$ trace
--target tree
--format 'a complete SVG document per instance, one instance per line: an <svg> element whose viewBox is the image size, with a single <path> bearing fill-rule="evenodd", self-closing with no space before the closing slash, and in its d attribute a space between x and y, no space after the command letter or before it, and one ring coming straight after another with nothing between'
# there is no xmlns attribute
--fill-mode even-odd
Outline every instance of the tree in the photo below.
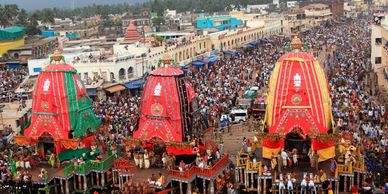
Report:
<svg viewBox="0 0 388 194"><path fill-rule="evenodd" d="M31 23L28 23L25 27L25 31L27 35L37 35L41 33L41 31L37 26L30 22Z"/></svg>
<svg viewBox="0 0 388 194"><path fill-rule="evenodd" d="M43 23L50 23L50 24L54 23L54 13L52 9L45 8L45 10L44 8L41 12L40 19Z"/></svg>
<svg viewBox="0 0 388 194"><path fill-rule="evenodd" d="M18 15L19 9L17 5L15 4L9 4L2 6L1 4L0 7L0 25L5 26L9 26L13 24L14 18Z"/></svg>
<svg viewBox="0 0 388 194"><path fill-rule="evenodd" d="M26 26L26 25L28 22L28 15L25 9L21 9L17 17L16 25L17 23L17 25Z"/></svg>

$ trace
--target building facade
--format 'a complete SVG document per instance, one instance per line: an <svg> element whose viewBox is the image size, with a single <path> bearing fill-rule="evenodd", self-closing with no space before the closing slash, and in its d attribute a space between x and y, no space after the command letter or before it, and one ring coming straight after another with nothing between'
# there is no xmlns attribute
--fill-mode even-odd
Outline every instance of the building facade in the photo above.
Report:
<svg viewBox="0 0 388 194"><path fill-rule="evenodd" d="M374 18L374 22L371 26L372 31L371 36L371 61L373 70L376 76L376 80L377 84L378 94L381 98L380 99L387 107L388 103L388 46L388 15L376 14Z"/></svg>
<svg viewBox="0 0 388 194"><path fill-rule="evenodd" d="M312 19L313 22L318 23L322 23L332 19L332 13L328 5L322 4L310 4L304 7L303 8L305 12L305 15L307 19ZM315 25L314 23L313 25Z"/></svg>
<svg viewBox="0 0 388 194"><path fill-rule="evenodd" d="M207 16L201 15L196 19L197 28L202 29L216 29L220 31L228 29L234 29L241 25L243 25L242 24L241 20L238 19L233 17L221 15L217 16Z"/></svg>
<svg viewBox="0 0 388 194"><path fill-rule="evenodd" d="M313 1L300 1L299 3L299 7L304 7L310 4L315 4L319 3L320 4L324 4L328 6L334 18L339 18L343 16L344 14L344 0L317 0Z"/></svg>

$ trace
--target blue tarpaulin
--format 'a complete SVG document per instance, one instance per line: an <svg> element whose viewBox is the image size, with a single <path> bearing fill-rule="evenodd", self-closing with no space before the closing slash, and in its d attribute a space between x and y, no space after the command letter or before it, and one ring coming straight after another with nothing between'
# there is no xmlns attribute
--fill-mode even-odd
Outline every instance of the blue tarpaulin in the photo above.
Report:
<svg viewBox="0 0 388 194"><path fill-rule="evenodd" d="M218 60L218 57L216 56L212 56L207 58L206 58L202 61L205 63L210 63L214 62Z"/></svg>
<svg viewBox="0 0 388 194"><path fill-rule="evenodd" d="M124 84L124 86L128 89L138 89L142 88L143 84L144 84L144 80L143 79L139 79L137 80L131 81Z"/></svg>
<svg viewBox="0 0 388 194"><path fill-rule="evenodd" d="M20 67L22 65L19 63L7 63L7 68L10 69L16 69Z"/></svg>
<svg viewBox="0 0 388 194"><path fill-rule="evenodd" d="M248 44L252 46L257 46L258 44L258 42L257 41L253 41L249 43Z"/></svg>
<svg viewBox="0 0 388 194"><path fill-rule="evenodd" d="M193 63L192 61L192 65L193 65L198 68L202 67L204 64L203 62L199 61L194 61Z"/></svg>
<svg viewBox="0 0 388 194"><path fill-rule="evenodd" d="M38 68L33 68L33 72L38 73L42 71L42 67L36 67Z"/></svg>
<svg viewBox="0 0 388 194"><path fill-rule="evenodd" d="M187 71L188 73L189 69L185 67L186 68L182 68L181 70L186 73Z"/></svg>
<svg viewBox="0 0 388 194"><path fill-rule="evenodd" d="M90 96L96 96L97 94L97 93L96 89L92 88L87 88L86 91L87 89L87 94Z"/></svg>
<svg viewBox="0 0 388 194"><path fill-rule="evenodd" d="M239 52L232 50L226 50L222 52L226 53L224 54L231 55L235 55Z"/></svg>
<svg viewBox="0 0 388 194"><path fill-rule="evenodd" d="M269 42L268 39L264 38L263 38L261 39L260 40L260 44L264 44Z"/></svg>
<svg viewBox="0 0 388 194"><path fill-rule="evenodd" d="M253 48L254 46L250 44L246 44L242 47L247 48Z"/></svg>

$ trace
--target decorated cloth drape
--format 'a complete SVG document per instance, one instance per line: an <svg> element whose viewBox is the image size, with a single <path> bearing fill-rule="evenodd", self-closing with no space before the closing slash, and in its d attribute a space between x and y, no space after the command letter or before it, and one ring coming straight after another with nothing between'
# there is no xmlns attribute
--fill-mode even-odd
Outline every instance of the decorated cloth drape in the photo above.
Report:
<svg viewBox="0 0 388 194"><path fill-rule="evenodd" d="M331 102L329 95L329 87L323 70L317 60L310 54L306 52L290 52L282 56L277 62L270 78L269 87L269 92L267 98L267 104L265 118L266 125L269 126L269 134L278 134L283 137L277 140L270 141L267 137L263 139L263 157L270 158L272 153L277 154L284 145L284 138L289 132L297 132L302 138L319 136L321 134L327 134L328 129L331 128L332 123ZM316 144L312 140L314 150L318 151L329 148L329 149L320 155L320 160L326 160L333 156L332 148L334 148L330 142Z"/></svg>
<svg viewBox="0 0 388 194"><path fill-rule="evenodd" d="M190 118L184 118L183 106L187 106L187 110L189 110L188 105L195 96L195 92L189 82L182 80L184 74L181 69L167 67L169 68L160 68L152 72L150 76L147 79L143 92L142 100L140 106L140 117L138 130L134 132L134 137L143 140L149 140L153 138L158 138L166 142L182 142L184 135L183 123Z"/></svg>
<svg viewBox="0 0 388 194"><path fill-rule="evenodd" d="M57 153L64 149L77 149L76 144L80 143L78 139L82 139L88 135L88 131L94 131L100 125L100 121L93 113L91 100L88 96L84 86L78 75L76 70L68 64L49 64L39 75L35 89L33 94L32 113L31 123L28 128L24 131L24 136L36 142L43 133L49 134L53 139ZM68 141L71 133L76 140L72 141Z"/></svg>

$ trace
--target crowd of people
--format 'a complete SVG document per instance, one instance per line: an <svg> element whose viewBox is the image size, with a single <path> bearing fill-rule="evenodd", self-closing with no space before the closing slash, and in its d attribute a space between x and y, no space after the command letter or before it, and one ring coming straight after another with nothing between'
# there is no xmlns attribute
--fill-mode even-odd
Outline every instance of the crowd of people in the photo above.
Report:
<svg viewBox="0 0 388 194"><path fill-rule="evenodd" d="M15 91L17 88L24 80L28 75L28 71L26 67L18 67L20 68L12 69L0 70L0 103L11 102L15 101L16 100L20 100L20 96L15 93Z"/></svg>
<svg viewBox="0 0 388 194"><path fill-rule="evenodd" d="M387 158L388 154L387 149L387 120L388 116L384 106L380 105L372 96L367 84L367 76L371 69L370 56L370 18L362 18L358 20L361 25L349 25L349 21L345 21L341 23L328 23L322 26L316 27L300 35L303 42L312 50L316 57L323 56L323 66L326 72L329 83L332 102L334 122L333 127L333 131L342 135L341 145L344 145L344 150L335 159L331 160L331 165L330 169L322 169L324 172L330 170L332 175L337 167L337 162L347 165L354 165L364 159L368 172L368 176L361 189L354 185L351 191L355 190L368 193L383 187L383 183L387 183L388 165L383 158ZM290 166L298 164L298 160L295 156L295 151L287 153L284 149L278 157L274 156L271 162L273 170L278 166ZM264 71L259 74L261 83L257 83L258 87L266 86L268 78L273 67L273 62L278 56L272 60L270 52L263 52L259 58L267 56L269 63L259 62L260 67L270 71ZM285 39L279 38L269 38L269 42L254 52L260 52L260 50L268 51L270 47L281 48L284 44ZM309 162L316 161L317 154L312 155ZM312 162L311 167L318 168L318 166ZM274 50L277 54L282 55L281 51ZM349 136L350 133L350 138L344 138Z"/></svg>
<svg viewBox="0 0 388 194"><path fill-rule="evenodd" d="M370 52L367 48L370 43L370 30L368 26L369 19L358 20L364 25L347 25L347 23L329 23L323 26L314 28L307 32L300 35L305 44L318 54L326 52L323 65L328 77L332 101L334 121L334 130L341 134L349 133L353 134L351 145L355 147L362 147L362 153L366 154L365 160L369 171L380 172L380 183L384 182L387 166L382 159L386 157L387 138L385 134L387 129L386 121L387 115L384 107L378 104L369 93L366 88L365 79L370 67ZM206 116L209 125L216 125L222 115L238 105L238 99L242 95L241 91L245 91L251 87L256 86L264 90L267 86L271 72L277 59L284 53L283 49L289 40L281 37L272 36L256 48L240 51L230 56L224 56L218 61L207 64L200 68L194 68L187 74L199 98L200 109ZM298 162L294 151L287 155L283 153L286 162L290 159L295 166ZM125 114L126 109L120 114L120 107L113 110L108 109L112 116ZM204 160L204 156L198 156L194 165L200 166L204 164L199 161ZM186 169L187 165L181 162L173 168ZM342 156L346 158L350 158L348 149ZM121 122L113 119L111 125ZM351 155L356 155L355 151L350 151ZM369 179L367 184L371 184L372 179ZM137 109L130 113L136 114ZM136 130L136 125L130 131ZM107 103L101 107L108 107ZM139 158L144 158L144 154ZM164 159L169 157L164 155ZM377 181L376 176L373 180ZM330 169L322 169L325 171Z"/></svg>
<svg viewBox="0 0 388 194"><path fill-rule="evenodd" d="M131 136L133 132L137 127L137 123L139 116L139 111L140 97L136 96L122 95L124 96L119 96L109 97L105 100L98 100L94 101L93 105L93 109L96 115L102 122L107 128L110 134L114 134L121 135L125 137Z"/></svg>
<svg viewBox="0 0 388 194"><path fill-rule="evenodd" d="M381 159L388 157L387 146L387 125L386 120L388 116L384 106L380 105L371 95L371 91L367 84L367 77L368 73L371 69L370 56L370 28L368 24L372 21L368 18L358 20L359 25L348 25L344 23L333 25L328 25L323 28L317 28L305 39L312 40L322 48L327 48L328 56L325 62L330 88L330 93L332 101L335 130L341 134L352 134L351 142L342 141L349 144L347 149L343 155L345 165L352 165L352 163L359 161L360 157L356 151L359 147L361 155L365 155L364 159L370 173L375 177L367 181L364 185L372 185L387 182L388 164ZM312 34L322 34L317 38L313 39ZM358 158L358 160L352 160L352 158ZM352 147L357 149L352 150Z"/></svg>
<svg viewBox="0 0 388 194"><path fill-rule="evenodd" d="M276 59L280 57L283 52L281 45L284 45L286 41L276 37L271 37L269 42L264 42L262 46L252 49L242 50L230 55L224 54L223 59L206 65L206 66L196 69L189 73L190 80L199 98L199 103L200 109L206 116L207 121L211 125L217 124L220 120L221 115L230 112L232 108L239 107L239 101L244 93L252 87L257 86L261 89L265 89L266 84L268 84L270 74L274 66Z"/></svg>
<svg viewBox="0 0 388 194"><path fill-rule="evenodd" d="M352 139L341 142L354 147L365 155L364 159L371 177L363 185L366 192L378 189L382 183L387 183L388 177L388 163L383 160L388 157L387 146L388 142L387 131L387 124L388 112L370 94L365 80L371 68L370 57L370 37L369 18L357 19L358 25L348 25L350 21L339 23L328 23L322 26L316 27L300 35L302 40L310 48L320 54L323 52L327 53L323 64L329 83L332 102L334 121L334 132L341 134L352 134ZM193 67L188 76L199 98L199 107L210 125L217 125L222 114L226 113L235 107L240 106L238 102L243 92L254 86L264 91L267 87L270 75L277 59L284 53L283 49L289 40L283 37L271 36L255 48L242 49L231 55L224 54L218 61L207 64L200 68ZM109 97L105 100L98 99L93 102L93 109L96 115L102 122L105 130L97 132L97 138L102 141L108 140L120 146L124 139L132 136L138 125L140 102L140 96L121 95L121 96ZM203 168L209 168L222 156L222 152L216 149L207 151L204 155L199 153L193 163L187 164L182 160L177 164L175 156L167 153L165 147L161 144L155 144L156 148L141 144L125 147L126 157L131 159L138 168L163 167L170 170L179 170L183 172L193 165ZM0 158L0 174L3 181L7 180L11 175L10 157L17 162L16 168L26 170L20 176L28 176L28 171L34 162L33 157L37 153L33 150L23 149L12 152L13 148L8 148ZM26 68L19 68L14 70L0 70L0 81L0 102L16 100L17 96L14 91L27 75ZM274 163L284 166L288 166L287 162L290 158L293 165L299 165L295 150L289 155L283 149L278 159L274 156ZM337 159L343 157L346 165L352 165L351 157L357 155L356 150L347 149ZM148 190L148 185L145 181L141 186L129 181L126 190ZM148 182L160 186L164 181L164 177L160 173L159 177L153 175ZM244 142L243 146L245 151L250 153L250 142ZM327 169L321 169L319 173L323 175ZM233 185L232 181L226 185ZM272 169L277 166L273 164ZM337 164L333 165L334 170ZM337 161L333 160L333 164Z"/></svg>

